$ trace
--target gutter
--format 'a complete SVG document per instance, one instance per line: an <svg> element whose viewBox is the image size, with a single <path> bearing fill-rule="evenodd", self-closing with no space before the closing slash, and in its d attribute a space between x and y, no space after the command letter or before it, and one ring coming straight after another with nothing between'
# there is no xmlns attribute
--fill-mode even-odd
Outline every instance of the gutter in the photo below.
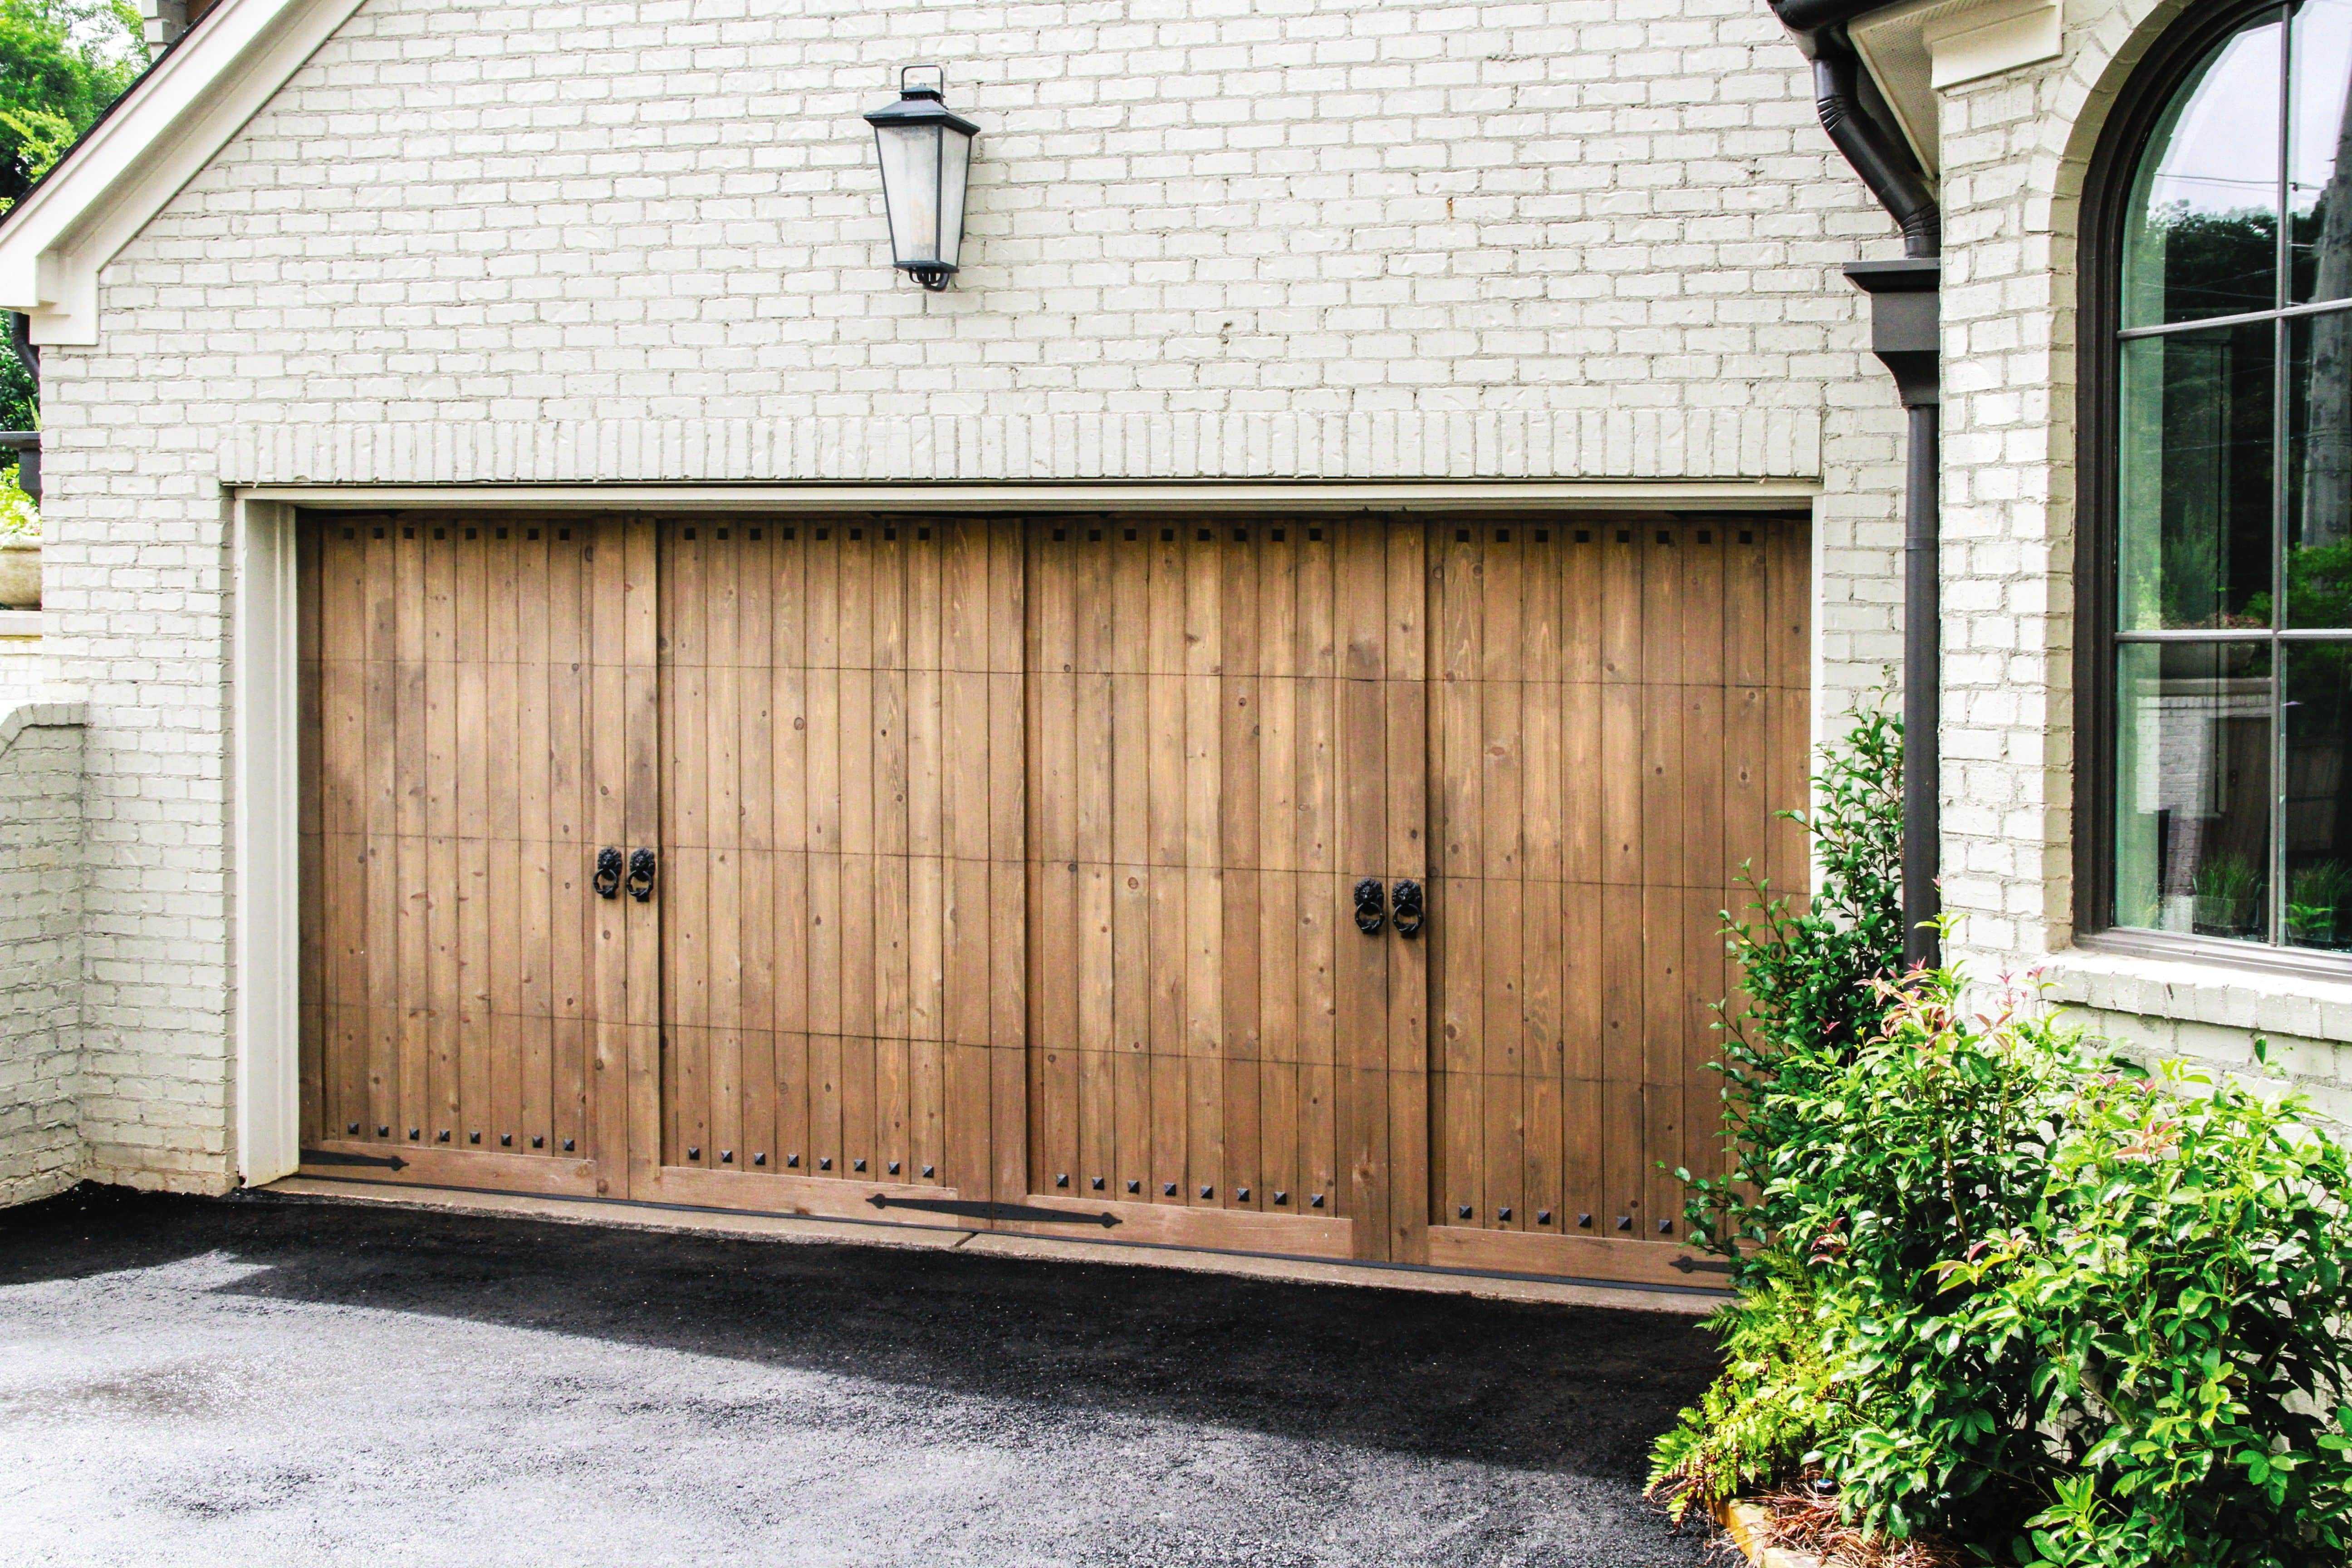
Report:
<svg viewBox="0 0 2352 1568"><path fill-rule="evenodd" d="M1904 233L1906 257L1900 261L1851 264L1848 279L1873 298L1873 350L1894 376L1908 416L1904 597L1902 912L1906 967L1939 965L1940 750L1940 206L1923 168L1906 142L1872 113L1863 95L1860 59L1846 32L1847 24L1889 7L1895 0L1767 0L1812 64L1818 114L1829 137Z"/></svg>

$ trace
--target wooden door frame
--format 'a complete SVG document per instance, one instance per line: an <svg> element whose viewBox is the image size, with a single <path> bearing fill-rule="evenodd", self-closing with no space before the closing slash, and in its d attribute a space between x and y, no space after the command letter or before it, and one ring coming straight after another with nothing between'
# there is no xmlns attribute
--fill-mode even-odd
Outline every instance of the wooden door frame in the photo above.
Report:
<svg viewBox="0 0 2352 1568"><path fill-rule="evenodd" d="M1666 510L1784 512L1801 506L1814 512L1814 554L1820 552L1819 484L1811 481L1727 482L1449 481L1445 483L1207 482L1140 484L863 485L259 486L229 492L233 567L231 787L233 801L233 1069L235 1163L241 1184L257 1186L295 1173L299 1162L298 735L299 731L295 524L299 510L470 510L640 513L940 513L1167 512L1453 514ZM1810 704L1814 739L1820 728L1819 679ZM1815 616L1811 665L1818 671L1820 616Z"/></svg>

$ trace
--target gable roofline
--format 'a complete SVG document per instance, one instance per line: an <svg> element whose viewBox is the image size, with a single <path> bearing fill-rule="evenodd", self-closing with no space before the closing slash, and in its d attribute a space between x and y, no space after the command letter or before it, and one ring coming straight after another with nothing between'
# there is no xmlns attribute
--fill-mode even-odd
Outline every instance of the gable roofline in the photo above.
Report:
<svg viewBox="0 0 2352 1568"><path fill-rule="evenodd" d="M359 7L364 0L222 0L159 58L0 223L0 309L25 311L36 344L93 345L98 342L98 275L230 141Z"/></svg>

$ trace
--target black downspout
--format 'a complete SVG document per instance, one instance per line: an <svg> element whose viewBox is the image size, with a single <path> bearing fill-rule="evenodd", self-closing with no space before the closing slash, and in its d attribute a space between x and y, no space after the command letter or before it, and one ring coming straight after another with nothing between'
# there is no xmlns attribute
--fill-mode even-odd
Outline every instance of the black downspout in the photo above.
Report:
<svg viewBox="0 0 2352 1568"><path fill-rule="evenodd" d="M1906 966L1939 964L1940 740L1939 477L1940 473L1940 208L1924 170L1907 146L1870 114L1860 94L1860 61L1845 31L1846 23L1887 7L1890 0L1769 0L1776 16L1794 32L1813 67L1818 111L1825 132L1904 233L1906 258L1903 261L1853 264L1846 269L1850 280L1873 297L1873 350L1895 376L1909 418L1906 504L1902 904Z"/></svg>

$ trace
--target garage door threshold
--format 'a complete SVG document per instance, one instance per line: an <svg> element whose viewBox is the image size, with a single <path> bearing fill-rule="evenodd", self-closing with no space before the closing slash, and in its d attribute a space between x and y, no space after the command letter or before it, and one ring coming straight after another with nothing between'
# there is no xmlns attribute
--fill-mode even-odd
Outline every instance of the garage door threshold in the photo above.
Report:
<svg viewBox="0 0 2352 1568"><path fill-rule="evenodd" d="M1373 1286L1512 1300L1698 1315L1730 1299L1725 1291L1702 1288L1616 1283L1391 1264L1342 1262L1265 1254L1200 1250L1148 1243L1007 1235L959 1227L797 1215L770 1215L685 1205L343 1181L295 1175L257 1189L265 1194L312 1201L349 1202L394 1207L501 1215L576 1224L832 1244L850 1243L1057 1261L1080 1261L1173 1268L1285 1281Z"/></svg>

